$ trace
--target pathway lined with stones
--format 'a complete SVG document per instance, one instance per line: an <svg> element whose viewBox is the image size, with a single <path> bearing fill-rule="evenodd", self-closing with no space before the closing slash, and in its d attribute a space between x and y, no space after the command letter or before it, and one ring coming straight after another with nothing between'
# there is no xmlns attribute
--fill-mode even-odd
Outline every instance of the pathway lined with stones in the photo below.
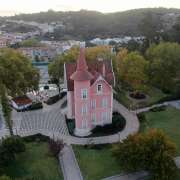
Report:
<svg viewBox="0 0 180 180"><path fill-rule="evenodd" d="M152 105L152 106L138 109L136 110L134 110L130 111L136 114L142 113L143 112L147 112L154 108L159 107L166 106L170 105L166 102L164 102L164 103Z"/></svg>
<svg viewBox="0 0 180 180"><path fill-rule="evenodd" d="M64 180L83 180L83 178L78 164L74 153L72 147L70 146L65 145L65 146L59 155L59 159L61 166L62 172L63 170Z"/></svg>
<svg viewBox="0 0 180 180"><path fill-rule="evenodd" d="M147 112L154 108L158 107L167 106L171 106L177 109L180 109L180 100L175 100L177 101L169 101L162 103L153 105L148 107L142 108L135 110L130 111L137 114L144 112Z"/></svg>

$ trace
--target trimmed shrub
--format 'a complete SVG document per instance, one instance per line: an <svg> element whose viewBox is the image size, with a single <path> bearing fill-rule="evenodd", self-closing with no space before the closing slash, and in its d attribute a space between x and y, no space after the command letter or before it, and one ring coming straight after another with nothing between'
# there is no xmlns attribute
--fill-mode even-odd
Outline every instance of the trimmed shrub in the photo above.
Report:
<svg viewBox="0 0 180 180"><path fill-rule="evenodd" d="M142 93L138 92L132 92L134 93L130 93L129 96L132 98L139 100L145 99L146 97L147 96Z"/></svg>
<svg viewBox="0 0 180 180"><path fill-rule="evenodd" d="M33 103L27 110L31 111L32 110L36 110L44 108L43 107L42 102L35 102L37 103Z"/></svg>
<svg viewBox="0 0 180 180"><path fill-rule="evenodd" d="M49 141L49 137L47 136L46 136L39 134L35 134L37 135L28 136L23 138L25 142L32 142L36 141L37 143L37 141L44 142L48 142Z"/></svg>
<svg viewBox="0 0 180 180"><path fill-rule="evenodd" d="M102 136L115 134L123 130L126 124L126 120L117 112L115 112L113 113L112 124L107 124L103 126L99 126L99 125L94 128L91 132L92 132L92 135L90 136Z"/></svg>
<svg viewBox="0 0 180 180"><path fill-rule="evenodd" d="M2 147L6 149L8 151L12 153L18 153L25 152L25 144L22 138L18 136L12 136L14 137L9 137L3 140L2 143Z"/></svg>
<svg viewBox="0 0 180 180"><path fill-rule="evenodd" d="M43 106L42 102L33 102L32 105L31 105L28 107L22 110L16 110L19 112L29 111L41 109L43 108Z"/></svg>
<svg viewBox="0 0 180 180"><path fill-rule="evenodd" d="M68 128L69 134L73 135L75 127L75 119L67 119L67 116L66 119L66 123Z"/></svg>
<svg viewBox="0 0 180 180"><path fill-rule="evenodd" d="M2 168L2 169L11 162L15 159L15 155L17 154L25 151L25 145L22 138L21 138L17 136L12 136L14 137L9 137L7 138L2 140L0 147L0 168Z"/></svg>
<svg viewBox="0 0 180 180"><path fill-rule="evenodd" d="M44 102L49 105L50 105L54 104L60 100L61 98L59 94L58 95L51 97L46 101Z"/></svg>

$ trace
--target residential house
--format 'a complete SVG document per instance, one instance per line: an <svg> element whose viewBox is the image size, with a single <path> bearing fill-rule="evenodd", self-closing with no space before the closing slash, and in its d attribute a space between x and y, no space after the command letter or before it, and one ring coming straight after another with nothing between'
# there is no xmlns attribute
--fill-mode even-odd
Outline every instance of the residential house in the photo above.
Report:
<svg viewBox="0 0 180 180"><path fill-rule="evenodd" d="M65 85L67 89L67 105L68 107L67 118L75 119L75 129L74 133L78 136L85 136L89 135L94 127L98 125L102 126L106 124L112 124L113 95L113 87L115 84L115 79L113 71L112 64L111 60L98 60L94 63L86 63L85 56L85 52L83 48L81 48L79 57L76 63L66 63L64 66L64 77Z"/></svg>

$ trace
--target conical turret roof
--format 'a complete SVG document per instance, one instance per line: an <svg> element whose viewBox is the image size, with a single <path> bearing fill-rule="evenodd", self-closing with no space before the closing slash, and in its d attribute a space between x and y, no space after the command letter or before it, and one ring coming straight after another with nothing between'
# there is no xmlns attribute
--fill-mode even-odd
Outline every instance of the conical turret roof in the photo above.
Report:
<svg viewBox="0 0 180 180"><path fill-rule="evenodd" d="M81 48L80 51L79 57L77 61L77 65L76 70L71 76L70 78L73 80L78 81L82 81L89 80L93 79L93 75L88 71L88 68L85 57L85 49Z"/></svg>

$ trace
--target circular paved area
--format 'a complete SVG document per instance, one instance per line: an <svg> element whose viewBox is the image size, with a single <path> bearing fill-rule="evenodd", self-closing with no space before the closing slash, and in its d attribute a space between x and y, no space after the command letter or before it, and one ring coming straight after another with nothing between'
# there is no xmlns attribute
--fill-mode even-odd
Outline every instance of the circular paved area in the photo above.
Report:
<svg viewBox="0 0 180 180"><path fill-rule="evenodd" d="M65 120L63 113L64 110L60 108L64 101L66 101L66 97L65 97L57 103L53 105L49 106L46 106L41 110L26 112L22 112L18 113L14 111L13 110L12 116L14 123L14 130L15 134L17 134L21 136L26 136L33 135L38 133L57 139L62 139L65 143L70 144L78 144L82 145L94 143L92 144L98 144L113 143L121 141L131 134L137 133L139 129L139 121L135 113L131 112L117 101L115 99L113 102L113 111L116 111L120 113L126 120L126 125L123 131L120 132L114 135L100 137L86 138L80 138L69 135Z"/></svg>

